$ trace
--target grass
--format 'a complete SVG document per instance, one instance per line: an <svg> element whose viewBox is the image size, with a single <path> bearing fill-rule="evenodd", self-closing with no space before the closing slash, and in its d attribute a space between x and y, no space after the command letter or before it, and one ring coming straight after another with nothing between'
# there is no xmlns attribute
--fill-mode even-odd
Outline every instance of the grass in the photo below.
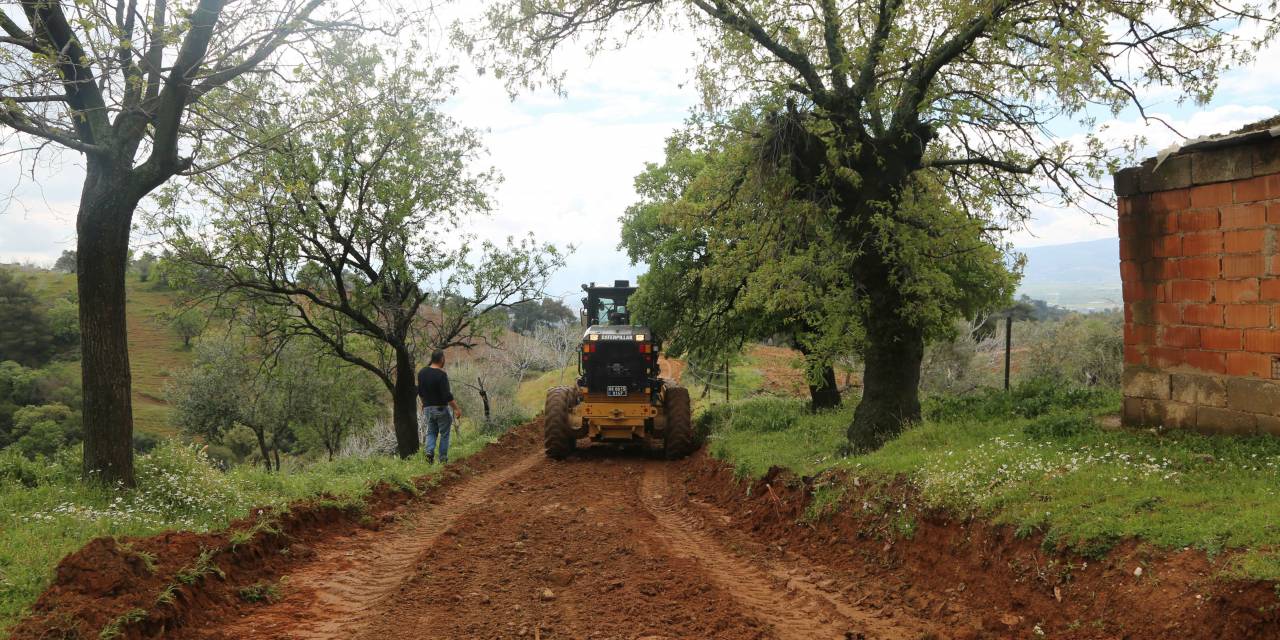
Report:
<svg viewBox="0 0 1280 640"><path fill-rule="evenodd" d="M137 460L139 490L120 492L86 486L79 482L79 451L70 449L51 461L31 462L14 452L0 452L0 638L50 583L57 562L92 539L103 536L147 536L174 529L201 531L219 530L257 506L283 506L300 499L326 494L343 503L357 503L378 481L411 488L413 478L437 474L440 468L428 465L421 456L408 461L391 458L346 458L271 474L255 467L237 467L228 472L217 471L198 446L167 442ZM466 429L454 436L450 456L459 461L493 440ZM194 566L192 576L213 568Z"/></svg>
<svg viewBox="0 0 1280 640"><path fill-rule="evenodd" d="M562 369L557 369L543 373L537 377L524 381L519 387L516 394L516 404L526 415L535 416L543 411L546 394L549 389L558 386L573 386L577 377L577 365L573 364Z"/></svg>
<svg viewBox="0 0 1280 640"><path fill-rule="evenodd" d="M173 313L176 303L172 292L155 289L152 284L140 282L135 274L126 278L126 309L127 317L135 431L162 436L176 435L176 429L171 426L171 409L163 399L171 372L183 369L190 365L192 353L184 347L180 338L155 317L162 312ZM75 292L75 275L46 271L34 271L26 274L37 297L50 301Z"/></svg>
<svg viewBox="0 0 1280 640"><path fill-rule="evenodd" d="M710 433L710 453L733 464L739 475L759 477L775 464L806 476L839 469L876 487L899 478L907 481L921 505L981 516L1014 527L1022 535L1043 534L1046 548L1070 549L1088 554L1103 553L1119 540L1135 538L1162 548L1198 548L1211 555L1234 551L1222 570L1225 576L1280 580L1280 464L1280 439L1265 437L1204 436L1188 432L1108 431L1098 428L1092 416L1114 410L1119 401L1115 392L1077 395L1044 387L1029 392L1025 387L1011 395L995 392L928 403L927 419L874 453L847 457L837 455L852 414L849 409L814 414L806 412L801 400L762 398L705 411L698 420Z"/></svg>

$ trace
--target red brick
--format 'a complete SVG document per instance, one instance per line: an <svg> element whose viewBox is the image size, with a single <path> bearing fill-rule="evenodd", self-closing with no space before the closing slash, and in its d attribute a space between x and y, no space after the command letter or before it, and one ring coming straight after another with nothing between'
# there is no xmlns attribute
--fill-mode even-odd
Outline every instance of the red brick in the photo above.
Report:
<svg viewBox="0 0 1280 640"><path fill-rule="evenodd" d="M1202 231L1219 229L1221 223L1220 222L1219 212L1215 209L1208 209L1204 210L1195 210L1178 213L1177 218L1178 222L1177 226L1179 231L1188 232Z"/></svg>
<svg viewBox="0 0 1280 640"><path fill-rule="evenodd" d="M1262 255L1238 255L1236 256L1224 256L1223 261L1223 277L1228 278L1252 278L1266 275L1266 261Z"/></svg>
<svg viewBox="0 0 1280 640"><path fill-rule="evenodd" d="M1160 281L1165 281L1178 278L1179 272L1177 261L1168 259L1156 259L1145 263L1144 268L1144 277L1149 280Z"/></svg>
<svg viewBox="0 0 1280 640"><path fill-rule="evenodd" d="M1223 234L1224 245L1224 253L1254 253L1261 252L1265 243L1266 230L1261 229L1239 231L1230 231Z"/></svg>
<svg viewBox="0 0 1280 640"><path fill-rule="evenodd" d="M1172 282L1172 289L1171 294L1173 302L1208 302L1213 299L1212 286L1210 282L1197 280L1176 280Z"/></svg>
<svg viewBox="0 0 1280 640"><path fill-rule="evenodd" d="M1130 260L1122 260L1120 264L1120 270L1122 281L1134 281L1142 279L1142 263Z"/></svg>
<svg viewBox="0 0 1280 640"><path fill-rule="evenodd" d="M1223 324L1224 312L1222 305L1214 304L1187 304L1182 309L1182 322L1186 324L1198 325L1219 326Z"/></svg>
<svg viewBox="0 0 1280 640"><path fill-rule="evenodd" d="M1218 257L1198 257L1184 259L1176 261L1177 273L1180 278L1199 280L1213 280L1219 278L1221 274L1221 263Z"/></svg>
<svg viewBox="0 0 1280 640"><path fill-rule="evenodd" d="M1125 363L1139 365L1146 364L1146 360L1142 350L1135 346L1129 345L1124 347L1124 355Z"/></svg>
<svg viewBox="0 0 1280 640"><path fill-rule="evenodd" d="M1148 301L1154 301L1161 297L1159 294L1163 289L1159 284L1152 282L1140 280L1122 280L1122 293L1123 299L1127 302Z"/></svg>
<svg viewBox="0 0 1280 640"><path fill-rule="evenodd" d="M1146 194L1141 194L1127 197L1122 197L1118 199L1118 213L1123 216L1135 216L1150 213L1150 197Z"/></svg>
<svg viewBox="0 0 1280 640"><path fill-rule="evenodd" d="M1192 256L1211 255L1220 253L1222 249L1222 232L1214 232L1187 234L1182 237L1181 256Z"/></svg>
<svg viewBox="0 0 1280 640"><path fill-rule="evenodd" d="M1234 183L1234 201L1238 203L1256 202L1267 199L1266 176L1261 176L1250 179L1238 181Z"/></svg>
<svg viewBox="0 0 1280 640"><path fill-rule="evenodd" d="M1161 303L1154 305L1154 311L1155 321L1159 324L1177 324L1180 320L1181 313L1178 305Z"/></svg>
<svg viewBox="0 0 1280 640"><path fill-rule="evenodd" d="M1178 324L1182 314L1177 305L1167 305L1167 303L1162 303L1162 305L1155 305L1156 324Z"/></svg>
<svg viewBox="0 0 1280 640"><path fill-rule="evenodd" d="M1185 348L1198 348L1200 345L1200 331L1198 327L1175 325L1161 328L1159 343L1162 346Z"/></svg>
<svg viewBox="0 0 1280 640"><path fill-rule="evenodd" d="M1270 305L1254 304L1238 304L1236 305L1226 305L1225 310L1225 326L1236 328L1254 328L1270 326L1271 318Z"/></svg>
<svg viewBox="0 0 1280 640"><path fill-rule="evenodd" d="M1185 188L1159 192L1150 194L1149 205L1149 211L1152 213L1165 213L1185 210L1190 208L1190 201L1189 190Z"/></svg>
<svg viewBox="0 0 1280 640"><path fill-rule="evenodd" d="M1265 208L1259 204L1226 206L1221 209L1221 227L1225 229L1254 228L1263 226L1266 221Z"/></svg>
<svg viewBox="0 0 1280 640"><path fill-rule="evenodd" d="M1227 374L1235 376L1271 377L1271 360L1269 356L1245 352L1227 353Z"/></svg>
<svg viewBox="0 0 1280 640"><path fill-rule="evenodd" d="M1240 280L1222 281L1215 282L1215 301L1226 304L1231 304L1255 302L1259 301L1259 280L1254 277Z"/></svg>
<svg viewBox="0 0 1280 640"><path fill-rule="evenodd" d="M1232 183L1223 183L1211 184L1194 187L1190 190L1190 206L1194 208L1201 208L1232 204L1233 200L1233 192Z"/></svg>
<svg viewBox="0 0 1280 640"><path fill-rule="evenodd" d="M1243 344L1243 329L1229 329L1213 327L1207 327L1200 330L1201 346L1206 349L1225 351L1237 351L1241 349Z"/></svg>
<svg viewBox="0 0 1280 640"><path fill-rule="evenodd" d="M1266 301L1280 301L1280 279L1272 278L1262 279L1260 286L1260 299Z"/></svg>
<svg viewBox="0 0 1280 640"><path fill-rule="evenodd" d="M1253 329L1245 331L1245 350L1260 353L1280 353L1280 331L1267 329Z"/></svg>
<svg viewBox="0 0 1280 640"><path fill-rule="evenodd" d="M1153 240L1153 244L1152 255L1156 257L1177 257L1182 255L1182 237L1178 235L1166 235L1158 237Z"/></svg>
<svg viewBox="0 0 1280 640"><path fill-rule="evenodd" d="M1226 359L1226 354L1221 352L1194 350L1187 350L1182 353L1183 362L1187 365L1194 367L1203 371L1222 374L1226 372L1227 368Z"/></svg>
<svg viewBox="0 0 1280 640"><path fill-rule="evenodd" d="M1266 215L1268 224L1280 224L1280 203L1275 204L1271 204L1267 206L1267 213Z"/></svg>
<svg viewBox="0 0 1280 640"><path fill-rule="evenodd" d="M1183 364L1182 349L1163 347L1152 347L1147 350L1147 354L1150 360L1150 364L1156 367L1163 368L1175 367Z"/></svg>
<svg viewBox="0 0 1280 640"><path fill-rule="evenodd" d="M1124 343L1130 345L1150 345L1155 343L1155 337L1156 329L1155 325L1144 325L1127 323L1124 328Z"/></svg>

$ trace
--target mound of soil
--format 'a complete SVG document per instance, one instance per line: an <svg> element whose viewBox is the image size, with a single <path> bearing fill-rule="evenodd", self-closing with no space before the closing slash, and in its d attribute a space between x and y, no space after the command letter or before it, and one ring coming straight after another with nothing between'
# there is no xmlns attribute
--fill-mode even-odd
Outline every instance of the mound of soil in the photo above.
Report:
<svg viewBox="0 0 1280 640"><path fill-rule="evenodd" d="M1211 561L1197 550L1163 551L1127 540L1096 559L1046 550L1039 536L1018 537L1011 528L915 509L912 492L904 486L868 490L843 477L799 478L777 467L757 482L736 480L731 466L700 453L680 464L691 499L714 504L734 518L734 527L747 530L781 558L793 554L821 563L848 580L885 582L900 594L900 603L917 614L953 624L954 638L1046 637L1069 639L1134 638L1167 639L1212 638L1225 640L1280 637L1280 593L1275 582L1226 580L1217 572L1226 558ZM851 489L834 504L815 505L815 486L838 482Z"/></svg>
<svg viewBox="0 0 1280 640"><path fill-rule="evenodd" d="M31 614L11 630L13 640L114 637L123 639L159 637L186 625L226 616L244 604L244 589L272 581L312 555L311 542L350 534L359 528L380 529L412 500L428 500L466 477L508 464L540 443L541 425L535 422L516 428L473 456L448 466L440 476L417 479L417 493L383 483L376 486L360 506L351 507L325 496L292 504L285 510L257 509L224 531L207 533L171 532L144 538L98 538L63 559L57 567L52 585L37 599Z"/></svg>

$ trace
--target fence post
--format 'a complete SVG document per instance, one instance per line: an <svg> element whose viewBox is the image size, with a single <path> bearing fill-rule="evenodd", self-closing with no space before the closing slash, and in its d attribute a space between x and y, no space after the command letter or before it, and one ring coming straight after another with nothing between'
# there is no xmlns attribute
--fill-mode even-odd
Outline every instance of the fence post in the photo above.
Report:
<svg viewBox="0 0 1280 640"><path fill-rule="evenodd" d="M1004 388L1007 392L1010 388L1011 351L1011 335L1013 323L1013 318L1011 313L1006 318L1005 362L1004 365Z"/></svg>
<svg viewBox="0 0 1280 640"><path fill-rule="evenodd" d="M724 367L724 381L725 387L724 391L725 397L725 403L730 404L729 376L729 362L727 358Z"/></svg>

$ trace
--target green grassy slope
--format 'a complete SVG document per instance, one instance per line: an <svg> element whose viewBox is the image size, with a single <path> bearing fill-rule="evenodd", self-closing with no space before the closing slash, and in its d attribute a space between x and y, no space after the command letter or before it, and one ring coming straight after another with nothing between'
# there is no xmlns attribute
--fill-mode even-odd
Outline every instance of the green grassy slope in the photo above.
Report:
<svg viewBox="0 0 1280 640"><path fill-rule="evenodd" d="M1014 527L1020 534L1043 534L1047 546L1072 549L1086 554L1101 553L1120 540L1135 538L1165 549L1198 548L1213 556L1225 551L1233 552L1222 570L1229 575L1280 580L1280 532L1274 516L1280 512L1280 438L1208 436L1187 432L1110 431L1099 428L1090 415L1113 411L1119 399L1113 391L1085 401L1058 398L1037 418L1021 418L1016 411L990 411L989 399L968 396L954 407L911 429L875 453L845 457L838 454L853 407L814 414L805 411L802 401L762 398L706 412L700 419L710 431L709 452L733 465L740 475L758 477L777 464L807 477L835 470L867 487L905 481L921 505L981 516ZM848 484L833 486L834 498L855 492Z"/></svg>
<svg viewBox="0 0 1280 640"><path fill-rule="evenodd" d="M163 399L166 386L171 372L184 368L191 363L191 353L183 348L182 340L154 317L161 312L173 312L177 306L172 292L155 290L150 283L140 283L136 276L130 275L126 283L130 362L132 375L135 430L160 435L172 435L176 432L169 422L170 408ZM30 279L32 288L42 299L50 300L72 293L75 287L75 275L49 272L32 272L23 274Z"/></svg>

